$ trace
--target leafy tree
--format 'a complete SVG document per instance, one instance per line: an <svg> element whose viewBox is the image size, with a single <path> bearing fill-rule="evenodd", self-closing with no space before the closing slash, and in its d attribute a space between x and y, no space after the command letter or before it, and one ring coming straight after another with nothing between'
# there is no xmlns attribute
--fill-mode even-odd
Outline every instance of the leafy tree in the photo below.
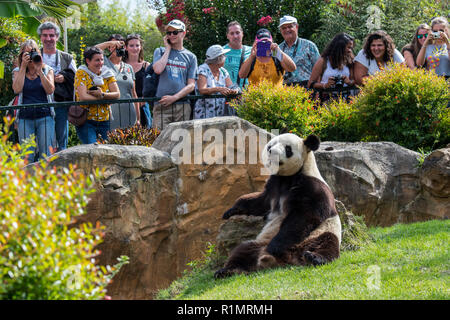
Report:
<svg viewBox="0 0 450 320"><path fill-rule="evenodd" d="M28 163L24 159L34 141L28 141L21 145L15 145L8 141L8 128L12 125L11 121L5 120L5 126L0 125L0 221L0 300L27 299L101 299L105 297L106 287L114 275L122 265L128 263L128 257L123 256L114 268L96 265L95 257L100 253L96 248L102 240L102 228L99 223L95 226L76 220L83 214L90 195L94 190L94 183L99 174L86 176L72 166L58 169L43 161L31 167L24 167Z"/></svg>
<svg viewBox="0 0 450 320"><path fill-rule="evenodd" d="M448 0L438 0L434 1L422 0L328 0L328 5L324 7L321 16L321 24L312 37L313 40L318 46L321 52L336 33L342 32L346 32L355 37L355 54L359 51L367 34L376 29L383 29L392 37L399 51L406 44L410 42L418 25L422 23L429 23L432 18L438 16L446 16L450 13Z"/></svg>
<svg viewBox="0 0 450 320"><path fill-rule="evenodd" d="M248 45L252 44L257 30L263 26L271 31L275 41L280 44L283 40L278 30L279 19L284 15L293 15L297 17L299 24L299 36L309 39L321 24L319 17L325 4L324 0L306 0L302 1L288 0L276 0L248 1L226 0L222 1L210 0L158 0L149 2L150 6L160 11L164 22L176 18L184 20L188 27L187 39L184 45L194 52L199 59L203 58L208 47L214 44L227 44L226 31L227 24L231 21L236 20L242 25L244 33L244 43ZM270 16L265 23L258 24L261 18Z"/></svg>
<svg viewBox="0 0 450 320"><path fill-rule="evenodd" d="M161 44L161 35L157 30L154 20L148 13L149 9L145 3L138 2L136 12L130 12L130 7L123 8L118 0L114 0L107 8L102 8L96 3L90 3L83 5L84 11L81 16L80 29L69 29L68 34L69 52L75 55L78 65L82 63L82 52L85 47L92 46L99 43L107 41L108 37L114 34L120 34L124 37L132 33L138 33L144 41L144 59L151 62L153 54L155 48Z"/></svg>

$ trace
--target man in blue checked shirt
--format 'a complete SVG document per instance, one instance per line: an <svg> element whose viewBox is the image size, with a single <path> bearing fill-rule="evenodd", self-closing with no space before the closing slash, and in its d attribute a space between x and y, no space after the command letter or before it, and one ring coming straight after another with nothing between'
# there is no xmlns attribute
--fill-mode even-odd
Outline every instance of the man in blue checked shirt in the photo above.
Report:
<svg viewBox="0 0 450 320"><path fill-rule="evenodd" d="M291 85L301 85L306 86L311 74L313 66L320 57L319 51L316 45L311 41L304 39L298 37L298 25L296 17L285 15L280 20L279 28L284 40L280 45L281 50L291 57L297 67L295 71L286 73L284 77L284 84Z"/></svg>

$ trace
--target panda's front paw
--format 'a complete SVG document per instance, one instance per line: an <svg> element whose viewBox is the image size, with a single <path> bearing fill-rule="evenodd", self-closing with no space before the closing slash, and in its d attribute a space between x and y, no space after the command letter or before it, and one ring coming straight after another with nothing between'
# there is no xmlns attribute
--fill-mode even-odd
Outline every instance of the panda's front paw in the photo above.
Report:
<svg viewBox="0 0 450 320"><path fill-rule="evenodd" d="M214 277L215 279L219 279L231 276L232 274L228 268L222 268L215 272Z"/></svg>
<svg viewBox="0 0 450 320"><path fill-rule="evenodd" d="M324 260L321 256L309 251L305 251L304 253L304 257L307 262L315 267L326 263L325 258Z"/></svg>
<svg viewBox="0 0 450 320"><path fill-rule="evenodd" d="M222 218L224 219L228 219L232 216L240 214L240 210L236 208L233 207L231 208L224 213Z"/></svg>

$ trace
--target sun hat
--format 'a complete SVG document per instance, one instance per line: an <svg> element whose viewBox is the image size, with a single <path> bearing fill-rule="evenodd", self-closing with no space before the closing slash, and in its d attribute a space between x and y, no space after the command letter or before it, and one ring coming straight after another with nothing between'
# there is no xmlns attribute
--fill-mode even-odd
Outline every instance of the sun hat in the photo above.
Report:
<svg viewBox="0 0 450 320"><path fill-rule="evenodd" d="M255 39L257 42L266 41L272 41L272 37L270 31L266 29L262 28L257 31Z"/></svg>
<svg viewBox="0 0 450 320"><path fill-rule="evenodd" d="M224 49L222 46L218 45L213 45L209 47L206 52L206 58L207 60L211 60L216 58L230 51L230 49Z"/></svg>
<svg viewBox="0 0 450 320"><path fill-rule="evenodd" d="M171 20L166 27L166 30L169 27L176 28L174 29L185 31L185 24L181 21L177 19L173 19L175 20Z"/></svg>
<svg viewBox="0 0 450 320"><path fill-rule="evenodd" d="M282 25L286 24L290 24L293 23L297 24L297 19L294 17L287 15L283 16L280 20L280 23L278 27L279 29Z"/></svg>

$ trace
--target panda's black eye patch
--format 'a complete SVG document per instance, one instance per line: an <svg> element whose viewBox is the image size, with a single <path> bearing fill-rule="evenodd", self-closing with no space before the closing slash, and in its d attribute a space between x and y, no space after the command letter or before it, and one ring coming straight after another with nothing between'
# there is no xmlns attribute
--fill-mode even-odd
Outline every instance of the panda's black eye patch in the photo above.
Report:
<svg viewBox="0 0 450 320"><path fill-rule="evenodd" d="M285 145L285 149L286 157L289 158L292 156L293 156L293 154L291 146L287 145L286 147Z"/></svg>

